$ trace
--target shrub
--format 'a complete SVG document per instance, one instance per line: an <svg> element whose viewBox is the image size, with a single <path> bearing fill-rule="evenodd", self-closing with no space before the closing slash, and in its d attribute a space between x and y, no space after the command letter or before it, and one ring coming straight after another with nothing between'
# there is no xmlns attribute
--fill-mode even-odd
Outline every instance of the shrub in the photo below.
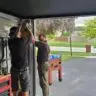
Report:
<svg viewBox="0 0 96 96"><path fill-rule="evenodd" d="M71 35L71 33L69 32L65 32L64 31L63 36L66 36L67 37Z"/></svg>
<svg viewBox="0 0 96 96"><path fill-rule="evenodd" d="M55 35L53 34L49 34L46 36L50 39L54 39L55 37Z"/></svg>

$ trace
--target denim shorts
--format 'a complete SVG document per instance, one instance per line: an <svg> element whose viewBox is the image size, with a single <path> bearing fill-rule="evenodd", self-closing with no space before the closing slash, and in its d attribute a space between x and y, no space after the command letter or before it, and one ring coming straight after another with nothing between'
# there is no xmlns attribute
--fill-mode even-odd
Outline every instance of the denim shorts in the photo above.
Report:
<svg viewBox="0 0 96 96"><path fill-rule="evenodd" d="M30 79L29 76L30 78L29 74L29 70L27 67L25 70L19 71L12 69L11 70L11 77L12 85L11 83L12 87L12 90L17 90L21 89L22 92L26 92L29 91L30 87L29 81L30 83Z"/></svg>

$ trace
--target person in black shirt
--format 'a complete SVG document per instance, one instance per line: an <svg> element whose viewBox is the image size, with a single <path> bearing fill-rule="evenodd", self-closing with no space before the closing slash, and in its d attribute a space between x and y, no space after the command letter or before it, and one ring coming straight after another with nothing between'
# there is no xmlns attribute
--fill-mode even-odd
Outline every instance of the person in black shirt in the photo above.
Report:
<svg viewBox="0 0 96 96"><path fill-rule="evenodd" d="M48 62L50 50L48 43L47 43L45 34L40 34L39 37L39 41L33 41L33 42L38 49L37 57L38 69L39 78L41 89L42 87L43 96L49 96L49 90L48 75L48 69L49 65Z"/></svg>
<svg viewBox="0 0 96 96"><path fill-rule="evenodd" d="M28 46L30 39L30 37L24 36L23 37L23 32L18 31L17 33L16 30L17 32L17 27L13 27L10 29L10 33L9 35L10 37L8 41L10 53L11 55L11 64L12 64L11 68L11 72L12 86L13 96L18 96L16 95L19 88L18 80L20 83L22 94L22 96L29 96L29 76L28 61L27 54ZM26 28L22 31L26 31L27 30Z"/></svg>

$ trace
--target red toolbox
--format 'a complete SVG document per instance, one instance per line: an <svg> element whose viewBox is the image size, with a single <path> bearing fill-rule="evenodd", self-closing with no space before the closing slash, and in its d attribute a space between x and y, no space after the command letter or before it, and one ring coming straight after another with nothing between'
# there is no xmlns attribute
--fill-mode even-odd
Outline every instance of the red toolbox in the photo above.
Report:
<svg viewBox="0 0 96 96"><path fill-rule="evenodd" d="M62 63L61 59L61 55L58 56L57 54L57 58L55 54L55 57L53 54L54 58L53 59L52 55L49 61L50 66L49 67L48 75L49 85L52 85L52 71L56 71L54 70L58 71L58 77L59 81L62 81L62 64L60 63Z"/></svg>
<svg viewBox="0 0 96 96"><path fill-rule="evenodd" d="M11 88L11 78L10 74L8 75L0 75L0 94L2 94L7 91L8 91L8 96L11 96L12 93Z"/></svg>

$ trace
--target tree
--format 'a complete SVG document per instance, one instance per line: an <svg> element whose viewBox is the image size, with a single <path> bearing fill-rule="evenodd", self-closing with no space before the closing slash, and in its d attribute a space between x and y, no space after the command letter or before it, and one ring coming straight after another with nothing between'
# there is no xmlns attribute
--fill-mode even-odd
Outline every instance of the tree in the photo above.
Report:
<svg viewBox="0 0 96 96"><path fill-rule="evenodd" d="M60 28L61 26L61 36L63 36L64 32L71 32L67 34L69 34L73 32L75 28L75 18L77 17L69 17L67 18L60 18L61 23Z"/></svg>
<svg viewBox="0 0 96 96"><path fill-rule="evenodd" d="M36 25L37 29L37 34L42 33L40 32L44 32L46 34L55 34L56 31L61 31L61 36L63 36L64 32L71 32L71 34L74 30L75 26L75 17L61 18L63 17L59 18L53 18L41 19L37 19L36 22L37 27Z"/></svg>
<svg viewBox="0 0 96 96"><path fill-rule="evenodd" d="M49 34L54 34L54 28L53 21L50 19L37 19L36 22L36 32L37 34L41 33L45 33L46 35Z"/></svg>
<svg viewBox="0 0 96 96"><path fill-rule="evenodd" d="M86 21L85 23L83 35L87 38L90 39L96 38L96 18L94 18L94 19Z"/></svg>

